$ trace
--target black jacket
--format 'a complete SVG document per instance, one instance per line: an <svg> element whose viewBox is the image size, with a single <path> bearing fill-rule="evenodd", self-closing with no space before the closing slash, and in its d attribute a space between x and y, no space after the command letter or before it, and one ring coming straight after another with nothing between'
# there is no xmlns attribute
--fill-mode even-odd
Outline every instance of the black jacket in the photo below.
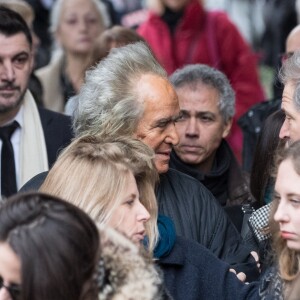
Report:
<svg viewBox="0 0 300 300"><path fill-rule="evenodd" d="M54 164L60 151L68 145L71 141L73 137L73 134L71 118L68 116L42 108L38 108L44 134L48 158L49 168Z"/></svg>
<svg viewBox="0 0 300 300"><path fill-rule="evenodd" d="M207 189L211 191L214 196L222 206L229 206L250 203L253 201L250 191L247 178L245 174L240 167L228 143L223 139L216 153L213 165L211 171L206 174L203 173L195 166L187 164L180 159L174 151L171 153L170 167L193 177L200 181Z"/></svg>
<svg viewBox="0 0 300 300"><path fill-rule="evenodd" d="M236 299L240 300L247 299L259 300L258 293L258 283L251 283L247 285L241 282L233 273L229 272L229 265L219 260L206 249L197 243L177 236L177 239L172 250L169 255L158 260L158 264L162 270L164 275L164 282L167 289L173 298L179 300L183 299L188 300L223 300L227 299L229 300Z"/></svg>
<svg viewBox="0 0 300 300"><path fill-rule="evenodd" d="M255 280L259 275L254 259L245 245L240 235L220 205L209 191L197 180L187 175L173 169L169 169L167 173L160 175L160 182L156 191L160 214L170 217L174 223L177 235L197 241L214 253L217 257L231 265L237 272L242 272L246 273L248 281Z"/></svg>

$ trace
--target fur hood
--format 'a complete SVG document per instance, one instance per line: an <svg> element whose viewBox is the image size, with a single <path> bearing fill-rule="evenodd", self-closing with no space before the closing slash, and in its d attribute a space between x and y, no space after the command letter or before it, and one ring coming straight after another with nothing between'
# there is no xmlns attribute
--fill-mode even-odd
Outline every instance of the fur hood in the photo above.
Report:
<svg viewBox="0 0 300 300"><path fill-rule="evenodd" d="M121 234L110 228L100 226L99 231L100 231L101 249L101 256L97 272L97 280L100 290L98 300L130 300L136 299L140 300L167 299L163 288L162 277L154 265L152 259L141 253L139 249L125 237Z"/></svg>

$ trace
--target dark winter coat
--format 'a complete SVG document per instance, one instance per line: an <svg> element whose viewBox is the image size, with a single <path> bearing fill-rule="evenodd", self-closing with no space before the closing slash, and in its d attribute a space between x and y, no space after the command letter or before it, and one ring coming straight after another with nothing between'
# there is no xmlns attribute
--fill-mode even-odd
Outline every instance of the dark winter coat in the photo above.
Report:
<svg viewBox="0 0 300 300"><path fill-rule="evenodd" d="M220 259L225 261L239 272L242 271L246 274L249 281L254 280L259 276L258 270L255 262L249 250L246 246L240 235L221 206L209 191L197 180L187 175L172 169L166 173L160 175L160 181L156 191L160 214L168 216L173 220L177 235L194 240L210 250Z"/></svg>
<svg viewBox="0 0 300 300"><path fill-rule="evenodd" d="M158 264L161 268L164 274L164 282L167 289L170 293L174 300L178 299L193 300L226 300L239 299L237 300L249 299L258 300L258 282L247 285L241 282L233 273L229 271L229 265L219 260L206 249L193 241L189 241L178 236L176 242L169 255L159 260Z"/></svg>

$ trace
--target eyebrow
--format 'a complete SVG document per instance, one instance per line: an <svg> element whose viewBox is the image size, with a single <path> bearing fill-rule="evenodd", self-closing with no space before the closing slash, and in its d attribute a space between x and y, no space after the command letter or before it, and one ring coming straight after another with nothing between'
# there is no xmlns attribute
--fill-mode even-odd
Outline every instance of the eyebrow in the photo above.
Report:
<svg viewBox="0 0 300 300"><path fill-rule="evenodd" d="M159 120L156 121L154 126L157 126L167 124L171 122L176 122L180 117L181 119L182 114L181 110L177 115L167 118L163 118Z"/></svg>
<svg viewBox="0 0 300 300"><path fill-rule="evenodd" d="M215 117L215 114L209 111L198 111L200 112L196 112L196 116L199 116L208 115L212 117ZM190 112L189 110L181 109L181 112L184 114L189 114L190 116Z"/></svg>

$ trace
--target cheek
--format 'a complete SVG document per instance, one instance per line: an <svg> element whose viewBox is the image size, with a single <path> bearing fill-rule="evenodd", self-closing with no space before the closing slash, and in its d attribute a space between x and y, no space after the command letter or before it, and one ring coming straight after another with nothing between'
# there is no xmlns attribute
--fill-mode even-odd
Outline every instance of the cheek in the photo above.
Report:
<svg viewBox="0 0 300 300"><path fill-rule="evenodd" d="M184 136L186 130L187 124L186 122L179 122L181 123L176 123L175 127L176 131L180 138L183 136Z"/></svg>

